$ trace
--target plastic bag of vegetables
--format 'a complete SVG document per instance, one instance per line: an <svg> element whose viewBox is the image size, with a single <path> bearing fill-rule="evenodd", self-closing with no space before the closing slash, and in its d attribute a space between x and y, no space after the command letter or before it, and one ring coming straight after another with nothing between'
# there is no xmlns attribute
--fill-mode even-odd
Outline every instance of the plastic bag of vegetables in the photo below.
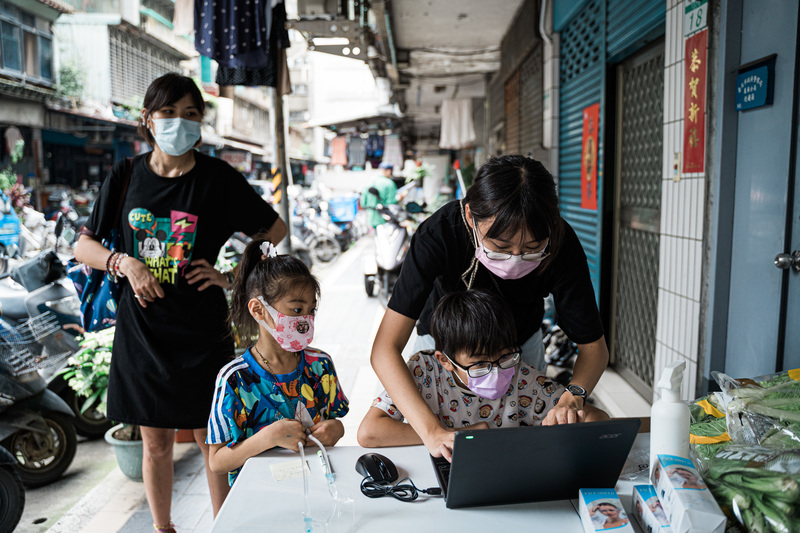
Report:
<svg viewBox="0 0 800 533"><path fill-rule="evenodd" d="M800 464L800 449L779 449L731 444L720 451L706 463L703 477L717 501L729 517L736 520L750 533L773 532L790 533L800 531Z"/></svg>
<svg viewBox="0 0 800 533"><path fill-rule="evenodd" d="M731 439L727 431L727 424L723 406L719 402L719 398L714 394L700 398L690 404L690 449L691 457L697 467L702 470L710 459L719 451L730 443Z"/></svg>
<svg viewBox="0 0 800 533"><path fill-rule="evenodd" d="M738 444L757 445L775 448L800 448L800 368L754 379L735 380L719 372L711 372L713 376L723 390L726 398L727 429L732 441Z"/></svg>

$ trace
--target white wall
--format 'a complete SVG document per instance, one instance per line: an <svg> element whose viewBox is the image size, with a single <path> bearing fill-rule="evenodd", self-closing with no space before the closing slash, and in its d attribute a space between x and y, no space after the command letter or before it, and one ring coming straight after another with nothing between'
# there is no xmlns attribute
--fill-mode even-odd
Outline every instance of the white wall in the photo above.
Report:
<svg viewBox="0 0 800 533"><path fill-rule="evenodd" d="M683 387L683 399L694 399L698 367L701 284L703 246L703 222L705 215L706 176L702 174L681 175L679 181L673 181L673 161L676 153L683 152L684 59L683 13L686 1L665 0L667 4L666 21L663 161L658 298L658 319L656 337L655 380L659 378L665 365L676 360L684 360L687 364Z"/></svg>
<svg viewBox="0 0 800 533"><path fill-rule="evenodd" d="M83 100L87 103L94 103L106 107L111 100L110 43L108 25L120 24L120 15L94 14L78 14L74 15L62 15L54 25L54 40L59 48L59 66L74 65L84 74L84 85Z"/></svg>
<svg viewBox="0 0 800 533"><path fill-rule="evenodd" d="M359 60L344 58L320 52L309 52L309 65L312 70L311 77L313 81L310 88L309 100L310 122L334 122L341 119L369 115L375 113L379 104L379 95L375 81L366 63Z"/></svg>

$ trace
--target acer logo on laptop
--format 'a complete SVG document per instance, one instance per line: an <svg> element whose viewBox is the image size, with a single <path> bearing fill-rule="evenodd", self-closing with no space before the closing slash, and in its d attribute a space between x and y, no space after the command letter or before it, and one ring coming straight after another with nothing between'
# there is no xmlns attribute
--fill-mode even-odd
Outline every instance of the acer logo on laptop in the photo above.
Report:
<svg viewBox="0 0 800 533"><path fill-rule="evenodd" d="M603 434L599 436L599 439L606 439L617 438L621 436L623 434L619 433L610 433L608 434Z"/></svg>

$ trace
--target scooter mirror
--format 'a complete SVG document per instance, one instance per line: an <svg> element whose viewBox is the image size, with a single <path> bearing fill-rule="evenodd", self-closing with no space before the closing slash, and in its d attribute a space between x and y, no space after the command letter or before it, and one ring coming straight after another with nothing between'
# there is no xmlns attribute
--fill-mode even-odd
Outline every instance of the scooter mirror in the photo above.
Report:
<svg viewBox="0 0 800 533"><path fill-rule="evenodd" d="M60 212L57 217L57 219L55 227L55 232L54 230L56 237L62 236L61 235L61 234L64 228L64 221L63 216Z"/></svg>
<svg viewBox="0 0 800 533"><path fill-rule="evenodd" d="M407 204L405 208L407 212L412 213L421 213L423 210L421 206L415 202L412 201Z"/></svg>
<svg viewBox="0 0 800 533"><path fill-rule="evenodd" d="M380 197L380 194L378 190L374 187L370 187L368 190L369 193L375 195L376 197Z"/></svg>

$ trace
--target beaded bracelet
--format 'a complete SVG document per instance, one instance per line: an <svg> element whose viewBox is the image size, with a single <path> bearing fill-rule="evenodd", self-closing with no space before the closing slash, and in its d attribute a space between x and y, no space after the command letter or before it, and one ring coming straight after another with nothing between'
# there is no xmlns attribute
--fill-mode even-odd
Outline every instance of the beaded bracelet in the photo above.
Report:
<svg viewBox="0 0 800 533"><path fill-rule="evenodd" d="M124 273L120 272L119 267L122 261L125 257L129 257L129 254L122 252L124 253L119 253L115 261L114 267L115 275L116 277L121 279L126 277Z"/></svg>
<svg viewBox="0 0 800 533"><path fill-rule="evenodd" d="M111 274L110 269L111 271L111 265L113 261L113 259L116 254L116 252L112 252L107 258L106 262L106 266L105 270Z"/></svg>

